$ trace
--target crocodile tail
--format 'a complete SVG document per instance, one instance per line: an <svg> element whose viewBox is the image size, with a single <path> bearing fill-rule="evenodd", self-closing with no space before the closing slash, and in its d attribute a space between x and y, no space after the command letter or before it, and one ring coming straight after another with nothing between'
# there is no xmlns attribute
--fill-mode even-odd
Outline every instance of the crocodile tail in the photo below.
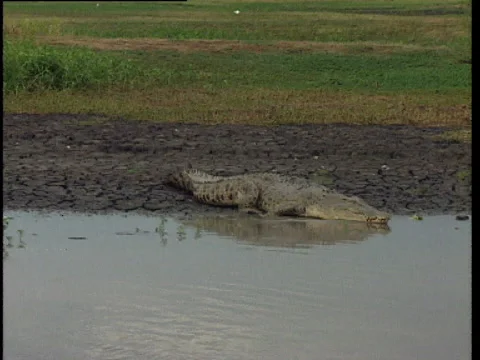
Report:
<svg viewBox="0 0 480 360"><path fill-rule="evenodd" d="M223 179L223 178L218 176L214 176L202 171L195 169L189 169L184 171L184 175L188 177L189 177L189 179L195 183L199 183L199 184L203 183L216 182Z"/></svg>
<svg viewBox="0 0 480 360"><path fill-rule="evenodd" d="M214 176L199 170L194 169L188 166L187 169L180 171L176 171L168 176L165 183L173 187L193 193L198 185L217 182L222 180L225 178L218 176Z"/></svg>
<svg viewBox="0 0 480 360"><path fill-rule="evenodd" d="M187 190L185 191L193 192L194 190L194 185L190 177L185 171L184 171L173 173L167 176L166 184L182 190Z"/></svg>

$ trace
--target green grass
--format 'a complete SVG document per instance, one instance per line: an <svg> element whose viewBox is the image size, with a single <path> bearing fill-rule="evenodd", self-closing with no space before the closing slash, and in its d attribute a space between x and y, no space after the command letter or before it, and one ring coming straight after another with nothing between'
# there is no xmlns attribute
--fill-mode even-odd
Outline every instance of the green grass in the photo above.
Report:
<svg viewBox="0 0 480 360"><path fill-rule="evenodd" d="M406 123L421 125L468 125L470 120L471 85L471 3L464 0L428 0L312 1L192 0L184 3L132 2L95 3L91 2L10 2L4 3L4 111L19 112L94 112L161 121L186 121L246 123L298 123L319 122ZM237 8L242 12L238 16L233 13ZM169 39L165 44L155 40Z"/></svg>
<svg viewBox="0 0 480 360"><path fill-rule="evenodd" d="M37 45L29 41L16 41L4 40L4 58L3 77L5 93L25 91L31 92L49 90L82 89L97 88L111 84L125 84L137 76L139 71L134 67L133 62L105 53L100 53L84 48L58 48L51 46Z"/></svg>
<svg viewBox="0 0 480 360"><path fill-rule="evenodd" d="M259 87L275 89L320 89L379 91L429 90L439 92L455 89L463 89L471 86L470 66L458 64L441 54L431 53L396 54L388 56L366 55L344 55L325 53L315 53L302 55L269 53L255 54L242 52L231 54L210 54L204 53L182 54L175 52L150 52L146 54L139 53L136 56L140 66L148 67L153 64L160 69L168 69L167 73L161 71L155 85L210 86L214 88L243 86L252 88Z"/></svg>
<svg viewBox="0 0 480 360"><path fill-rule="evenodd" d="M214 54L202 53L182 54L177 52L153 51L147 53L135 51L110 52L98 52L82 47L58 47L43 45L35 45L29 41L13 42L7 40L4 45L4 91L11 92L56 89L56 90L98 88L114 84L127 84L139 87L201 87L214 89L236 87L283 89L312 89L361 90L365 92L423 90L435 91L439 93L457 89L464 89L471 86L471 65L460 64L440 53L430 52L406 54L393 54L388 56L368 55L343 55L321 52L301 55L270 53L255 54L243 52L231 54Z"/></svg>
<svg viewBox="0 0 480 360"><path fill-rule="evenodd" d="M63 20L62 33L71 35L110 38L123 38L146 37L176 39L223 39L249 41L285 40L302 41L333 41L337 42L374 41L385 43L402 43L428 45L452 45L470 38L471 8L466 1L388 1L354 1L246 2L224 3L206 0L183 3L116 2L112 3L101 3L97 8L93 2L52 3L21 3L9 2L4 5L6 22L22 21L26 18L39 22L46 18L50 20ZM433 9L441 9L440 15L419 15ZM238 16L232 12L236 9L242 10ZM411 15L412 11L421 11L416 15Z"/></svg>
<svg viewBox="0 0 480 360"><path fill-rule="evenodd" d="M216 21L206 22L202 20L176 21L134 20L90 21L72 22L64 26L65 33L77 36L86 36L106 38L135 38L139 37L152 38L183 39L219 39L253 41L273 41L277 40L339 42L372 41L384 43L393 43L431 45L443 45L452 44L463 39L462 34L457 34L463 26L460 21L447 21L439 23L433 23L424 22L417 18L412 19L403 17L394 22L388 17L373 18L368 16L337 15L333 17L325 16L321 19L310 19L306 16L302 21L283 17L265 22L254 19L231 21Z"/></svg>
<svg viewBox="0 0 480 360"><path fill-rule="evenodd" d="M465 14L471 11L468 7L471 2L463 0L452 0L426 1L418 0L386 1L382 0L370 1L320 1L316 0L304 1L222 1L191 1L182 3L154 2L137 1L133 2L115 2L107 3L99 1L100 6L96 7L96 2L61 2L57 1L47 2L8 2L4 4L6 11L13 11L31 15L80 16L121 16L128 12L134 12L140 15L150 15L165 11L191 11L230 12L239 9L243 12L297 12L301 11L318 12L337 12L362 13L377 12L399 14L416 14L421 17L430 14L429 10L436 10L441 14Z"/></svg>
<svg viewBox="0 0 480 360"><path fill-rule="evenodd" d="M109 16L122 16L129 12L133 12L140 15L148 15L154 12L158 12L167 10L202 9L212 10L218 7L207 4L203 4L191 1L183 3L144 1L132 1L124 2L118 1L106 3L100 1L96 2L76 1L50 1L46 2L30 1L15 2L15 1L4 2L4 11L34 16L41 16L43 15L65 17L63 16L96 16L100 17ZM98 2L100 7L95 7Z"/></svg>

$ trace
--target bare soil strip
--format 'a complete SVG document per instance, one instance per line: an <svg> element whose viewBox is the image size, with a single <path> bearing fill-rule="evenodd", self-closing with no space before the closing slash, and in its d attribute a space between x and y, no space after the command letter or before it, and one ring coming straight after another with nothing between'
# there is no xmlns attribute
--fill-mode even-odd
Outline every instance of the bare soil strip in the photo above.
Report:
<svg viewBox="0 0 480 360"><path fill-rule="evenodd" d="M434 50L446 50L446 46L427 47L415 45L393 44L381 44L373 42L357 42L347 43L303 41L276 41L263 44L232 40L175 40L152 38L115 38L111 39L87 37L49 36L37 36L37 42L53 45L82 46L100 50L113 50L117 51L128 50L157 51L161 50L176 51L184 53L202 52L221 53L237 52L241 51L259 53L271 51L288 53L303 52L317 52L340 53L345 54L358 52L384 54Z"/></svg>
<svg viewBox="0 0 480 360"><path fill-rule="evenodd" d="M310 178L347 194L360 196L373 205L396 214L434 214L467 212L471 210L471 144L442 139L437 136L448 128L421 128L399 125L382 126L324 125L278 126L274 127L239 125L225 125L165 124L117 119L104 119L100 116L58 114L54 115L4 114L4 180L3 195L4 207L8 209L38 209L83 211L87 212L130 211L157 213L172 213L225 212L230 211L196 204L191 197L161 184L168 173L188 163L217 175L229 175L267 171Z"/></svg>

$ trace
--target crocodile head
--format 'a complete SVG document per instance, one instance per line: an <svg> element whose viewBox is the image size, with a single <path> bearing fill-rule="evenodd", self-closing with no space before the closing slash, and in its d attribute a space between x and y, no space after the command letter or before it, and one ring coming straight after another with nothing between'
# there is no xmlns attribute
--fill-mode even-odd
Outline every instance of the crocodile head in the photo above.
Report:
<svg viewBox="0 0 480 360"><path fill-rule="evenodd" d="M327 220L339 220L360 221L375 224L387 224L390 219L390 215L386 212L380 211L371 206L359 198L354 196L350 197L338 194L328 194L319 202L307 205L305 208L305 216L315 218Z"/></svg>

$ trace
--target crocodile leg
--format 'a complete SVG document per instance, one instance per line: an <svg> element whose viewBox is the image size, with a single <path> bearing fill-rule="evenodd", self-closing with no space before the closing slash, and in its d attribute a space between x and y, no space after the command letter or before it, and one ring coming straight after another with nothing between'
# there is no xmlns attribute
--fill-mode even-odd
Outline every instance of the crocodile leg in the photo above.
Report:
<svg viewBox="0 0 480 360"><path fill-rule="evenodd" d="M256 209L257 208L245 207L240 207L238 208L239 212L250 215L258 215L256 216L264 217L266 214L260 210Z"/></svg>
<svg viewBox="0 0 480 360"><path fill-rule="evenodd" d="M278 216L285 216L300 217L305 216L305 206L301 205L297 203L293 204L289 202L288 202L284 204L280 204L275 210L275 214Z"/></svg>

